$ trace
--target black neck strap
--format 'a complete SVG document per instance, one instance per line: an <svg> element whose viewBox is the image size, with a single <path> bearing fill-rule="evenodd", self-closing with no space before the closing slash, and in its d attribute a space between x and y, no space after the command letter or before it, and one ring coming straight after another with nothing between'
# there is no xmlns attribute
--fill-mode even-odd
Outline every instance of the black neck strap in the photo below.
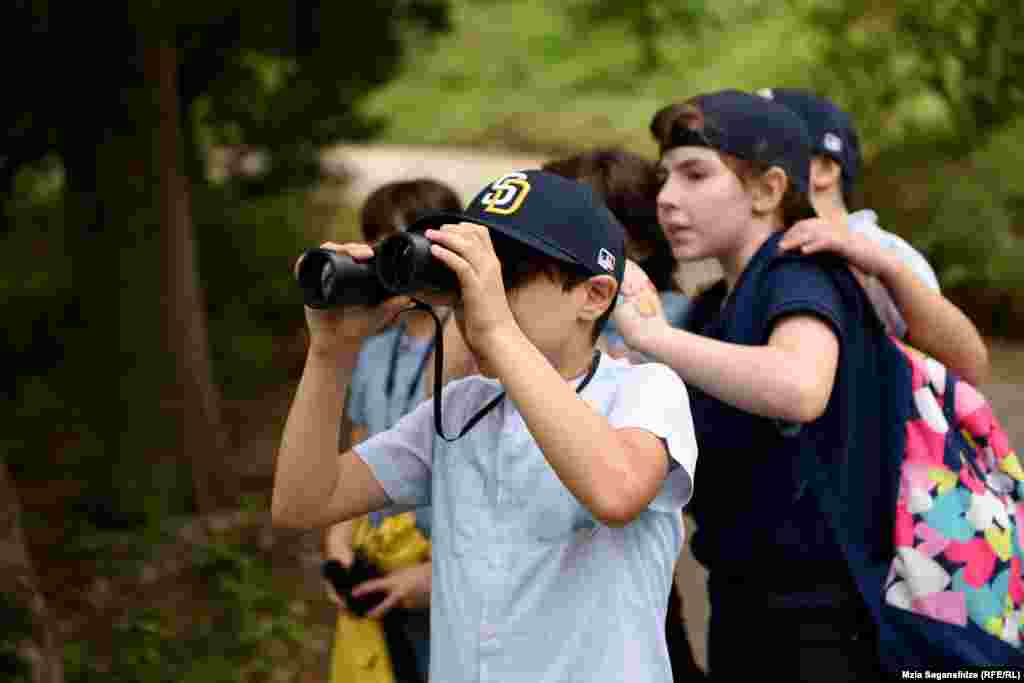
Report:
<svg viewBox="0 0 1024 683"><path fill-rule="evenodd" d="M443 428L441 402L441 395L443 387L443 323L429 305L416 301L414 306L401 312L406 312L414 310L425 310L433 317L436 326L435 341L434 386L433 397L434 421L436 433L447 442L453 442L461 438L488 414L502 402L506 395L504 391L500 393L473 416L455 437L448 437L445 433ZM588 372L575 390L579 395L595 376L600 362L601 354L600 350L595 350L592 359Z"/></svg>

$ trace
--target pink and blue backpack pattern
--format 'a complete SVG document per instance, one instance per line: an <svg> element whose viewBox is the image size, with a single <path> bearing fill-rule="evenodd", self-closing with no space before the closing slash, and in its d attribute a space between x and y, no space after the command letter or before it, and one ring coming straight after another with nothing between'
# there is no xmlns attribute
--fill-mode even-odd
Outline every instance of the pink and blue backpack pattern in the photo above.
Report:
<svg viewBox="0 0 1024 683"><path fill-rule="evenodd" d="M885 603L946 624L965 627L970 623L1012 646L1020 649L1024 640L1024 468L985 398L972 385L957 378L938 362L896 341L907 358L912 374L913 409L906 423L906 442L900 477L894 532L895 552L885 584Z"/></svg>

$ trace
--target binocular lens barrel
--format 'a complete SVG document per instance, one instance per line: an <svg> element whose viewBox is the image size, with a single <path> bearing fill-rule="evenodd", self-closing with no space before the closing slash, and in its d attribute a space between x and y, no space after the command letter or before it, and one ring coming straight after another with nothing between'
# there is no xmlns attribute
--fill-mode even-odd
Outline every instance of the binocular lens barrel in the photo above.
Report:
<svg viewBox="0 0 1024 683"><path fill-rule="evenodd" d="M296 277L304 295L305 304L312 308L327 308L351 305L375 306L391 296L432 292L449 293L458 291L458 280L454 273L430 252L431 242L420 233L397 233L374 247L374 258L360 263L345 254L326 249L311 249L304 253Z"/></svg>
<svg viewBox="0 0 1024 683"><path fill-rule="evenodd" d="M398 233L383 241L377 250L377 274L383 286L396 295L411 295L424 292L439 292L446 293L458 290L458 281L453 271L430 253L431 242L420 233Z"/></svg>
<svg viewBox="0 0 1024 683"><path fill-rule="evenodd" d="M358 263L347 255L325 249L313 249L305 252L297 273L297 281L303 291L305 304L312 308L324 309L337 306L352 305L375 306L389 296L377 277L373 261Z"/></svg>

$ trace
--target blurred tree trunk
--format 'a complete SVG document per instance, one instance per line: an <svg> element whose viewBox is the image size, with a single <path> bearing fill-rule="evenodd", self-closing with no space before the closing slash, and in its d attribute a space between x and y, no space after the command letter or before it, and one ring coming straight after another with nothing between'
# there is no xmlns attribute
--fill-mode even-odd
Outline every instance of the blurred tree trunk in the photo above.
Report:
<svg viewBox="0 0 1024 683"><path fill-rule="evenodd" d="M5 462L0 458L0 596L10 599L12 604L3 606L22 616L19 620L15 614L4 615L3 627L5 634L12 634L18 641L16 655L28 669L28 679L34 683L60 683L64 680L62 656L54 624L47 609L44 597L40 591L21 526L20 504L15 487ZM11 673L0 667L0 674Z"/></svg>
<svg viewBox="0 0 1024 683"><path fill-rule="evenodd" d="M219 390L213 380L208 341L204 296L198 280L191 215L188 179L181 169L181 116L178 93L178 50L169 43L146 47L143 61L147 79L157 99L159 118L153 129L155 158L159 180L157 186L163 266L163 335L165 348L173 358L174 380L169 387L171 404L176 407L181 450L191 461L195 501L199 512L209 512L234 502L234 477L230 470L229 441L222 419Z"/></svg>

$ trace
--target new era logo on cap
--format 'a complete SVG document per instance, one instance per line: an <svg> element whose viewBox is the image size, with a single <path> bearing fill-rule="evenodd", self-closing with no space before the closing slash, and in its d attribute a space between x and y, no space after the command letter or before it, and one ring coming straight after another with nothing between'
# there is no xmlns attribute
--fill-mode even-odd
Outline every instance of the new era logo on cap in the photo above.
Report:
<svg viewBox="0 0 1024 683"><path fill-rule="evenodd" d="M598 253L597 258L597 263L608 272L614 273L616 260L615 256L606 249L605 248L601 248Z"/></svg>

